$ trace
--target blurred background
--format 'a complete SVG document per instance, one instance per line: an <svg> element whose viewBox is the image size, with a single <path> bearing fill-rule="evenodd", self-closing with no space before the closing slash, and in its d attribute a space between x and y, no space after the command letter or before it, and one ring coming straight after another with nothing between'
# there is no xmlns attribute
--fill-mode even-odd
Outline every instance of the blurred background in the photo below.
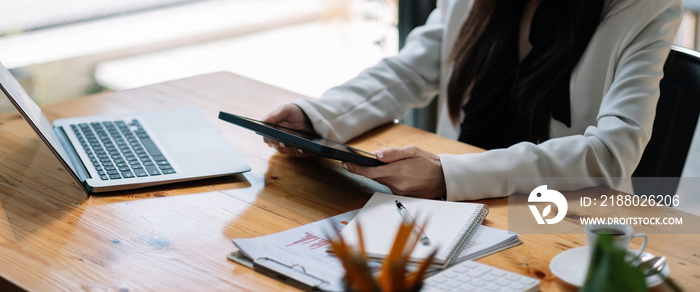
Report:
<svg viewBox="0 0 700 292"><path fill-rule="evenodd" d="M0 60L18 76L29 93L40 104L47 104L106 90L119 90L216 71L229 71L294 91L312 97L317 97L327 88L347 80L384 57L398 53L397 0L122 0L102 1L80 0L24 0L0 2ZM3 112L11 109L3 99Z"/></svg>

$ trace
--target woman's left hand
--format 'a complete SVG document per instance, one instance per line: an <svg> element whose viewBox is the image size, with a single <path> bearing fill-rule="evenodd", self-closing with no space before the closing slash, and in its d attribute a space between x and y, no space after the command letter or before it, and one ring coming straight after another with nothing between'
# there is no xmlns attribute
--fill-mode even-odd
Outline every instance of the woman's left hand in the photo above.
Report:
<svg viewBox="0 0 700 292"><path fill-rule="evenodd" d="M440 160L438 156L414 146L407 146L402 148L390 148L376 151L375 154L378 160L387 163L386 165L370 167L362 166L357 164L343 162L343 167L350 172L361 175L374 180L390 188L394 194L414 197L427 198L438 198L446 193L445 181Z"/></svg>

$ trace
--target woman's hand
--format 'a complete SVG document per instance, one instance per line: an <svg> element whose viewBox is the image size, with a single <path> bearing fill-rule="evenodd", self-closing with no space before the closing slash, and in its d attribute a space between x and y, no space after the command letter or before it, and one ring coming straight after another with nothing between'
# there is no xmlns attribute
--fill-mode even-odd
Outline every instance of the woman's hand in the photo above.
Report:
<svg viewBox="0 0 700 292"><path fill-rule="evenodd" d="M387 163L386 165L371 167L362 166L352 163L343 163L343 167L350 172L361 175L374 180L389 187L394 194L408 196L424 198L438 198L446 193L445 181L440 160L438 156L414 146L409 146L401 148L392 148L376 151L377 160Z"/></svg>
<svg viewBox="0 0 700 292"><path fill-rule="evenodd" d="M264 117L263 122L277 125L288 128L310 133L314 132L312 125L302 110L297 106L293 104L286 104L279 107ZM269 146L274 148L281 153L296 157L309 156L312 154L303 152L302 150L294 147L290 147L280 142L265 137L264 140ZM298 134L293 132L289 133Z"/></svg>

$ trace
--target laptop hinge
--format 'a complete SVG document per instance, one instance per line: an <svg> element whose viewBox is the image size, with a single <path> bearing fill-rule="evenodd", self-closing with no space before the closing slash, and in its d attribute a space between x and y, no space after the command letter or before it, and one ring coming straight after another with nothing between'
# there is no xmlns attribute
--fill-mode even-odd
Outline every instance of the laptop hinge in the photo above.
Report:
<svg viewBox="0 0 700 292"><path fill-rule="evenodd" d="M86 168L75 149L72 143L69 142L67 135L62 127L54 127L53 130L58 138L61 144L66 151L70 160L70 162L74 168L76 174L80 180L85 186L85 182L88 178L92 178Z"/></svg>

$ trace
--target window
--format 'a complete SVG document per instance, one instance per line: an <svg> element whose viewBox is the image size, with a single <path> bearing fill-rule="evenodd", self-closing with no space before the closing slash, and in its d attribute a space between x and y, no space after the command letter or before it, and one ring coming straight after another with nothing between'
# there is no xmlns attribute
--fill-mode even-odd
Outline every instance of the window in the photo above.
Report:
<svg viewBox="0 0 700 292"><path fill-rule="evenodd" d="M325 89L345 81L384 57L397 53L396 2L380 0L140 0L96 1L84 0L25 0L0 3L0 60L18 76L29 93L42 105L105 90L123 89L216 71L226 70L317 98Z"/></svg>

